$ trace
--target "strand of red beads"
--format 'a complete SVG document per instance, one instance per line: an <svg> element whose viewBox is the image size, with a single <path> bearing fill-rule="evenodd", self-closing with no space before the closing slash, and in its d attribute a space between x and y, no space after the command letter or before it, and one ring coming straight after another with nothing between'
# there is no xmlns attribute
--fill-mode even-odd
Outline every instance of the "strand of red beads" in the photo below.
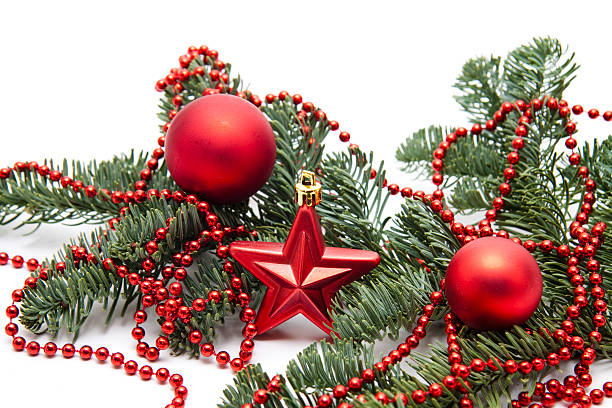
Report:
<svg viewBox="0 0 612 408"><path fill-rule="evenodd" d="M12 292L12 303L6 310L6 314L9 318L9 322L5 327L5 333L12 337L12 345L15 351L19 352L25 350L31 356L38 356L41 351L48 357L53 357L59 352L65 359L70 359L77 355L84 361L91 360L94 356L96 361L104 362L108 360L115 369L123 369L126 375L132 376L138 374L142 380L150 380L154 375L160 384L168 383L174 390L174 397L170 406L183 407L189 390L183 385L183 377L179 374L170 374L169 370L165 368L154 369L149 365L143 365L139 367L138 363L133 360L125 361L124 355L118 352L112 353L105 347L100 347L95 350L90 346L84 345L77 349L73 344L67 343L60 347L53 342L49 342L42 346L36 341L27 341L22 337L18 335L18 325L12 321L19 316L19 310L16 305L23 298L24 292L21 288Z"/></svg>
<svg viewBox="0 0 612 408"><path fill-rule="evenodd" d="M512 144L514 149L508 156L509 165L504 172L505 182L499 186L500 196L493 200L493 208L486 212L485 219L478 223L478 231L475 226L467 226L454 222L454 215L450 209L444 209L442 201L443 193L439 187L443 182L443 177L440 171L443 167L443 159L448 149L459 138L467 136L468 131L464 128L458 128L456 132L449 134L434 153L432 164L434 171L432 179L437 188L431 196L419 191L413 193L409 187L400 188L397 184L387 184L385 179L383 183L393 196L401 192L403 197L413 197L428 204L434 212L439 213L444 221L452 224L451 228L461 242L467 243L479 237L494 235L491 225L504 205L503 197L511 193L510 181L516 177L516 172L513 167L520 159L519 151L524 147L524 138L527 134L533 111L541 110L544 103L551 112L558 111L561 117L568 117L570 113L567 103L552 98L534 99L529 105L523 101L517 101L513 104L508 102L501 105L500 110L495 113L494 118L485 123L485 130L493 131L506 120L508 114L516 110L522 113L515 131L516 137ZM578 237L582 246L577 246L572 253L567 245L555 246L549 239L538 243L528 240L523 245L531 252L538 248L545 252L556 250L559 256L582 255L582 251L586 250L585 256L590 257L586 269L599 269L594 259L595 249L601 245L601 237L606 225L602 223L595 224L590 238L588 232L581 226L587 223L594 201L594 181L588 178L588 169L581 167L578 174L585 179L586 191L580 211L571 227L571 233L574 238ZM265 99L267 103L274 103L277 98L283 101L290 98L295 105L302 105L296 117L301 121L304 134L308 135L309 129L304 123L309 114L315 114L318 121L326 121L326 115L322 110L317 110L311 102L303 103L301 95L297 94L290 96L288 92L282 91L278 95L268 94ZM577 258L573 256L568 259L568 272L576 289L576 305L568 307L568 316L578 317L576 308L586 306L586 290L582 285L584 278L578 273L576 268ZM565 145L572 150L569 160L572 165L578 165L580 158L578 153L573 152L576 142L572 135L575 130L575 124L567 121L566 130L570 136ZM592 289L597 297L597 310L601 312L607 309L600 286L596 286ZM597 339L601 337L597 329L605 323L605 317L600 312L593 317L596 327L590 337ZM238 96L249 99L258 106L262 103L257 96L246 92ZM484 130L481 124L473 124L471 134L479 134ZM342 142L348 142L351 134L341 130L339 137ZM601 283L601 275L592 271L589 280ZM328 126L334 131L340 129L337 121L327 121ZM263 401L266 390L259 390L254 401ZM571 321L566 319L563 325L570 333L574 330ZM203 94L219 93L221 89L218 84L217 89L206 89ZM599 112L593 108L589 113L589 117L594 118L599 117ZM510 238L506 231L501 230L494 234L501 237ZM583 108L577 105L572 109L575 114L582 114ZM607 122L612 118L612 112L608 111L602 116ZM329 398L322 395L319 405L324 407ZM454 328L447 318L447 330L454 334ZM521 362L523 371L530 371L528 362ZM416 390L416 401L421 399L421 390ZM457 349L458 344L449 344L449 349ZM343 397L340 389L333 394ZM370 177L375 178L377 174L373 170ZM535 367L541 367L540 361L536 361ZM508 365L511 371L514 365L511 361ZM518 238L512 238L515 242L522 244ZM562 354L567 354L565 348L561 348ZM453 354L452 359L457 360L458 356ZM459 366L459 372L463 372L463 367ZM580 340L572 340L578 344ZM355 150L356 145L350 145ZM556 331L557 337L561 334ZM447 378L447 382L453 382ZM272 389L276 388L273 383Z"/></svg>
<svg viewBox="0 0 612 408"><path fill-rule="evenodd" d="M129 271L127 267L110 258L99 259L85 248L76 246L71 247L75 267L90 262L94 263L101 262L105 270L114 271L121 278L127 277L128 284L137 287L143 293L142 309L135 313L136 326L132 331L132 337L138 341L136 349L138 355L152 361L159 359L159 351L169 347L169 339L164 336L158 337L153 348L143 341L145 331L140 325L147 319L146 308L156 305L155 312L166 320L162 325L162 332L166 335L173 333L175 320L179 319L188 326L190 342L198 345L203 339L203 334L189 324L192 313L204 311L209 302L221 303L223 294L213 289L205 298L196 298L191 306L183 305L180 296L182 289L181 281L186 277L186 268L192 264L194 255L204 245L214 241L217 246L216 253L221 259L225 259L224 270L231 275L231 287L223 292L229 301L242 307L241 318L245 324L239 357L232 359L226 351L216 352L211 343L201 343L201 354L206 357L214 357L220 366L229 364L234 371L239 371L251 359L254 343L252 339L257 331L253 322L257 313L249 307L250 296L241 290L243 281L234 274L234 264L227 259L229 249L222 241L233 235L250 235L257 238L257 231L248 232L242 224L234 228L222 225L206 203L194 196L178 191L147 189L147 184L163 157L164 135L158 139L159 147L154 150L146 168L140 172L140 180L135 182L135 191L111 191L103 188L98 190L92 185L85 186L83 182L63 175L45 164L40 166L35 162L18 162L11 168L0 169L0 179L8 179L13 171L20 173L31 171L53 183L58 182L61 188L71 189L76 193L82 193L92 199L98 196L105 201L110 200L116 204L139 204L154 197L181 203L185 201L196 206L209 228L200 231L199 239L188 242L183 251L173 254L173 265L163 268L162 280L147 276L155 269L155 263L151 257L146 258L141 265L145 275ZM26 344L26 340L17 336L19 326L12 320L20 314L17 305L24 296L24 291L36 287L38 279L47 280L52 272L61 273L66 269L65 262L56 262L53 268L44 267L34 257L26 262L27 269L38 274L25 279L24 287L13 292L13 302L7 309L7 316L11 319L4 332L13 337L13 346L16 351L27 350L32 355L37 355L40 348L35 340ZM182 377L177 374L170 376L168 370L161 368L155 374L159 382L168 380L175 389L175 397L166 408L178 408L184 406L187 390L182 384ZM135 374L137 370L143 379L150 379L153 372L149 365L139 368L135 361L123 362L123 355L115 352L110 359L115 367L124 367L127 374ZM192 58L202 54L205 63L223 71L225 64L217 58L219 53L201 46L197 51L192 50ZM84 360L91 357L91 346L83 346L78 350L69 343L61 348L62 354L68 358L78 352ZM155 238L146 244L147 255L154 254L166 237L167 228L161 228L156 231ZM15 268L21 268L24 264L23 258L17 254L11 258L5 253L0 253L0 265L5 265L10 261ZM113 230L130 208L126 206L119 209L119 217L109 219L109 228ZM175 69L166 79L173 81L173 74L179 80L184 80L189 71L184 69ZM217 76L227 83L229 76L214 69L207 74L213 78ZM58 348L51 342L43 348L47 355L53 355ZM96 351L96 357L103 361L106 348L102 347ZM194 74L204 74L204 68L200 67ZM180 98L175 98L174 103L180 106ZM180 89L180 82L175 84L175 91ZM176 111L170 115L170 120L176 115ZM170 217L167 221L167 226L173 221ZM169 122L163 127L166 132Z"/></svg>
<svg viewBox="0 0 612 408"><path fill-rule="evenodd" d="M500 361L496 358L474 359L467 365L462 363L461 348L457 341L457 330L460 323L451 312L445 318L450 372L442 381L444 387L449 391L457 390L464 395L458 402L459 407L470 408L474 405L468 394L470 387L468 378L471 371L481 372L487 369L493 372L500 370L510 373L519 372L526 377L532 370L541 371L546 365L555 366L562 360L570 360L575 354L579 354L579 361L574 368L575 376L567 376L562 384L557 380L550 380L545 384L537 383L533 397L524 391L512 403L512 407L550 407L560 400L572 403L571 408L589 407L593 404L600 404L605 396L612 397L612 382L606 382L602 389L593 388L588 395L585 390L593 382L588 368L595 360L596 352L592 345L602 339L599 330L606 322L604 314L608 307L605 301L599 262L593 258L601 244L606 225L601 222L595 224L590 233L582 226L588 223L595 199L595 183L588 175L588 169L583 166L578 168L578 175L584 179L584 192L580 210L570 228L572 237L577 238L580 244L572 249L566 245L554 245L549 239L538 243L528 240L523 243L517 238L511 239L533 253L537 248L544 252L557 251L558 257L567 258L568 272L575 294L574 304L567 307L567 318L552 335L561 343L557 352L551 352L544 358L535 358L530 361ZM493 207L485 213L485 218L478 223L478 229L472 225L464 226L454 220L454 214L441 202L444 196L440 186L443 182L443 161L447 151L457 140L468 135L467 129L459 128L453 133L449 134L434 152L432 181L437 187L431 196L419 191L412 194L404 187L402 195L423 201L448 224L459 241L465 244L477 238L495 235L504 238L510 238L508 232L501 230L495 232L491 226L504 206L504 197L511 193L511 182L517 175L513 166L520 161L520 151L525 145L529 125L533 118L533 112L541 110L545 106L552 113L557 112L563 118L568 118L571 112L566 102L546 97L542 99L535 99L529 104L519 100L513 104L508 102L503 103L492 120L486 121L485 128L492 133L514 110L521 113L512 144L514 150L507 157L509 165L504 171L505 182L499 185L500 196L493 200ZM338 385L333 388L332 395L324 394L317 398L317 407L330 407L335 399L339 401L339 408L353 407L344 400L349 392L360 393L363 382L373 382L377 372L384 373L390 365L400 362L426 335L425 329L434 307L443 301L444 279L440 283L440 290L430 295L431 304L426 305L411 336L371 369L364 370L360 377L350 378L348 385ZM594 328L587 339L571 335L574 331L574 320L580 317L581 311L588 305L587 292L579 267L581 261L585 261L591 287L591 296L596 313L592 318ZM418 389L412 392L411 398L414 403L423 404L428 398L439 398L443 393L443 386L434 382L427 390ZM259 389L254 394L252 403L244 404L242 408L253 408L253 404L266 404L270 394L278 390L280 378L276 376L265 389ZM569 159L570 165L579 166L581 157L574 149L577 144L572 135L576 129L575 123L566 119L565 128L568 135L565 144L571 151ZM400 399L405 405L409 398L404 394L396 394L393 398L382 392L377 392L374 399L385 404ZM471 130L472 135L482 133L482 125L476 123ZM393 183L388 188L391 194L397 194L401 189ZM344 143L349 140L348 132L340 132L340 138ZM583 108L577 104L571 110L576 114L583 113ZM599 112L593 108L588 114L590 118L598 118ZM552 336L544 328L535 335ZM612 118L612 112L606 112L603 117L607 122ZM359 393L355 399L365 403L365 397ZM274 102L274 97L267 97L266 102Z"/></svg>
<svg viewBox="0 0 612 408"><path fill-rule="evenodd" d="M557 365L561 359L570 359L573 351L582 350L581 360L574 369L579 377L567 376L562 386L557 380L551 380L545 385L538 383L533 398L522 392L512 406L527 406L536 398L540 398L541 406L550 406L560 399L584 406L601 402L604 396L612 396L612 383L607 381L602 390L593 389L588 396L584 390L591 382L588 368L595 358L595 350L589 347L584 348L585 341L577 336L570 336L574 329L572 321L588 303L583 278L577 269L581 259L586 257L593 304L598 313L593 316L595 328L589 338L593 342L602 339L598 329L606 322L602 313L607 310L597 261L592 258L600 244L606 224L596 223L590 235L582 225L587 224L594 202L595 183L588 176L588 169L580 166L578 174L585 179L585 190L581 210L571 228L571 236L579 239L580 245L571 250L567 245L554 246L548 239L541 242L513 240L532 252L538 248L545 252L556 250L559 256L568 258L568 272L576 294L574 305L568 307L568 318L554 334L555 338L565 344L555 353L550 353L546 358L523 362L473 359L468 366L461 364L462 358L456 334L459 323L454 315L448 313L445 318L450 367L450 374L443 379L443 385L450 390L458 390L465 395L459 401L459 406L468 407L474 405L468 396L470 370L481 372L485 370L528 373L532 370L542 370L545 365ZM117 203L135 204L156 197L194 203L204 215L210 229L201 231L199 240L190 241L183 251L173 256L173 266L163 269L163 281L128 272L124 265L116 266L111 258L102 260L105 268L114 270L143 292L143 309L135 313L136 326L131 334L138 341L137 353L151 360L158 359L160 349L168 348L168 338L159 336L154 348L143 342L145 332L139 325L147 319L145 308L156 305L156 314L166 318L161 330L167 335L171 334L177 317L187 323L192 313L204 310L208 302L220 302L222 293L211 291L206 298L197 298L190 307L181 304L182 280L186 275L185 267L191 264L193 254L212 238L218 243L217 256L227 258L227 247L220 241L233 233L244 234L247 230L242 226L233 229L220 224L206 203L180 192L145 190L163 155L165 136L160 136L158 144L135 186L137 191L112 191L88 186L34 162L16 162L13 171L36 171L40 175L92 198L101 193L102 198ZM438 187L431 195L383 182L391 194L423 201L451 225L451 229L461 242L467 243L479 237L495 235L508 238L509 234L502 230L494 233L491 226L503 205L503 197L511 193L510 181L517 175L512 165L518 163L533 111L540 110L545 102L548 109L568 118L570 112L567 103L550 98L534 99L529 105L522 101L503 104L492 120L486 122L485 129L492 131L514 111L522 112L515 132L517 136L513 142L514 151L508 155L509 166L504 172L505 182L500 185L500 197L493 199L493 207L477 227L454 222L453 212L442 204L443 194L439 187L443 181L442 171L444 155L454 142L468 133L464 127L447 136L434 153L432 182ZM182 104L183 81L194 75L207 75L217 86L204 89L203 95L232 91L224 63L218 59L218 53L204 46L191 48L178 60L182 68L173 68L168 76L156 83L156 89L161 92L169 85L173 86L175 109L169 112L169 120L163 127L164 134ZM443 302L444 280L440 284L441 290L430 294L431 303L425 306L412 335L372 368L364 370L359 377L353 377L347 385L337 385L333 390L333 398L342 399L350 392L360 392L363 383L375 382L376 372L382 373L408 355L426 335L426 327L435 307ZM240 277L233 276L232 288L224 291L228 298L243 307L241 318L246 323L240 356L229 364L238 372L251 357L256 328L252 323L256 312L248 307L248 294L240 291ZM335 131L339 129L338 121L328 121L325 113L296 94L290 97L294 104L302 106L297 116L302 124L310 113ZM415 390L410 397L418 404L443 395L443 386L435 383L426 390ZM265 404L269 394L280 389L281 376L274 376L266 388L254 393L254 403ZM24 288L35 287L37 279L48 279L49 268L41 268L37 260L31 259L26 262L29 271L39 270L39 276L27 278ZM225 365L231 360L226 351L215 352L211 343L200 345L203 356L214 356L220 365ZM156 253L168 230L160 229L146 247L148 254ZM79 247L72 250L76 266L80 261L97 262L96 256ZM0 264L12 263L14 267L21 268L24 263L23 257L0 254ZM180 385L175 387L177 396L167 408L181 407L187 390ZM571 137L576 125L568 121L565 126L569 136L565 145L573 151L577 141ZM261 99L248 91L236 93L259 107L262 103ZM329 394L318 397L318 407L331 406L333 399ZM187 69L192 60L201 56L205 66L198 66L192 72ZM202 334L190 328L190 341L200 344ZM6 331L16 339L17 329L12 317ZM143 262L142 269L149 273L156 265L148 258ZM385 393L379 392L374 397L385 404L391 400ZM571 153L570 163L577 166L580 161L579 153ZM18 314L14 292L13 302L6 314ZM0 178L9 178L12 169L0 169ZM341 131L339 137L342 142L350 141L349 132ZM482 125L476 123L470 131L474 134L482 133ZM399 394L392 399L408 403L407 395ZM226 259L225 270L233 275L233 264ZM266 103L273 103L277 97L269 93L266 97ZM599 117L599 112L593 108L588 114L591 118ZM584 110L578 104L571 109L576 115ZM112 218L109 223L111 230L121 218ZM290 95L282 90L277 99L284 100ZM605 121L612 120L612 111L603 114ZM62 273L62 262L57 262L55 269ZM347 408L352 405L342 401L338 407ZM24 340L17 340L17 350L22 343L29 350ZM120 216L128 212L128 206L120 209ZM365 402L365 397L359 393L355 399ZM131 371L135 363L128 362L127 371ZM303 124L303 132L307 136L310 130ZM87 355L88 345L80 349ZM351 150L358 149L357 145L351 144ZM173 277L176 281L165 287ZM205 65L213 67L207 73ZM371 179L377 176L372 170Z"/></svg>

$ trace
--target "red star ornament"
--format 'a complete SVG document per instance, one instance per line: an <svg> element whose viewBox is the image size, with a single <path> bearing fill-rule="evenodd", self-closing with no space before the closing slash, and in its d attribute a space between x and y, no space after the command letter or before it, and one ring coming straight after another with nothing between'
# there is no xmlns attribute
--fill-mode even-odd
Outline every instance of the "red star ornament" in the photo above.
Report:
<svg viewBox="0 0 612 408"><path fill-rule="evenodd" d="M334 296L340 288L364 275L377 266L381 259L377 252L370 251L330 247L325 246L318 215L314 207L304 204L299 209L287 239L285 243L237 241L230 244L230 255L268 287L255 322L258 334L264 333L300 313L329 335L332 322L328 311Z"/></svg>

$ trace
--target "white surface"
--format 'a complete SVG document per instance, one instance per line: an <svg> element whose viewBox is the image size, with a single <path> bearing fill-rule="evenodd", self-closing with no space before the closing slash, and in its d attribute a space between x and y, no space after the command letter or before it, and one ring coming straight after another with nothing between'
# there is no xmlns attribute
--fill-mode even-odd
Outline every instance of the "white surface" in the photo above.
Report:
<svg viewBox="0 0 612 408"><path fill-rule="evenodd" d="M376 149L377 158L393 161L394 150L407 134L429 124L465 125L465 118L454 101L452 85L464 61L476 55L503 54L535 36L554 35L574 50L582 67L566 96L567 100L604 110L612 107L609 51L611 6L603 2L586 5L517 1L510 3L419 2L415 5L378 1L367 7L354 2L266 2L159 2L57 2L4 2L0 9L0 60L2 144L0 162L3 166L21 160L108 158L131 148L151 150L155 145L157 130L155 81L167 73L187 47L204 43L217 50L260 96L283 89L300 93L319 106L351 132L353 140L365 149ZM12 352L7 336L0 336L0 406L104 407L113 406L163 406L173 398L169 388L131 378L106 366L74 360L34 358ZM173 358L164 353L158 364L183 374L190 393L187 406L212 407L220 400L221 392L233 377L230 370L219 370L213 362ZM261 362L270 373L282 371L287 361L306 345L320 338L320 332L305 320L294 319L257 344L253 362ZM7 227L0 228L0 250L41 258L53 253L60 244L83 229L54 226L25 237ZM78 344L105 345L134 359L134 343L130 337L131 319L115 320L104 328L102 314L85 325ZM7 304L11 290L22 283L24 272L7 267L0 269L0 296ZM240 340L239 327L229 324L216 343L235 354ZM612 364L607 362L594 369L596 385L612 378ZM414 185L391 164L391 179ZM605 136L609 130L589 126L587 136ZM390 342L380 347L381 353L390 348Z"/></svg>

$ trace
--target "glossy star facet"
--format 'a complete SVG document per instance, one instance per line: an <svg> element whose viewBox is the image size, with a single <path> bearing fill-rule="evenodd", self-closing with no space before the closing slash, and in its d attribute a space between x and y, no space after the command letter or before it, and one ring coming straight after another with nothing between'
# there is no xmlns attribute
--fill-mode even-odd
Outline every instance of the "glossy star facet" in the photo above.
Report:
<svg viewBox="0 0 612 408"><path fill-rule="evenodd" d="M286 242L282 243L241 241L230 244L230 255L267 286L266 294L258 312L255 323L259 334L263 333L300 313L301 313L329 335L332 322L328 311L334 296L341 287L359 278L374 268L381 259L376 252L342 248L326 247L316 212L313 206L303 205L299 210Z"/></svg>

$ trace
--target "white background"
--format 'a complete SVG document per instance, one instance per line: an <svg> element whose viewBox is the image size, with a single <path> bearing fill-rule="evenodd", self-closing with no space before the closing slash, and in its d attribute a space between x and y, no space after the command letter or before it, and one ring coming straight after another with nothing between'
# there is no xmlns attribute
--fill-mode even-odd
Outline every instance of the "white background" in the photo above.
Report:
<svg viewBox="0 0 612 408"><path fill-rule="evenodd" d="M170 2L24 2L12 1L0 5L0 120L2 136L0 162L7 166L18 160L43 160L47 158L105 159L133 148L151 151L158 135L156 80L166 74L189 45L206 44L219 50L221 60L230 61L249 87L261 96L284 89L304 95L350 131L354 141L366 150L375 149L378 158L391 162L396 148L409 133L429 124L466 125L465 118L452 98L454 80L466 59L479 55L501 55L536 36L554 35L574 50L582 67L565 99L603 110L612 108L612 97L609 17L612 7L603 2L492 2L420 2L416 5L379 1L362 5L358 2ZM106 407L111 406L165 406L172 398L170 388L144 383L98 363L30 357L12 352L8 336L0 336L0 406ZM184 374L189 391L188 406L212 407L219 401L222 390L234 378L230 369L220 370L212 362L169 357L165 352L158 364ZM258 341L253 361L262 363L270 373L280 372L295 353L322 335L319 331L302 318L283 325L265 340ZM23 236L27 229L15 232L9 227L0 227L0 250L41 259L53 253L62 242L88 227L44 227L34 235ZM84 326L78 344L105 345L134 359L134 343L130 336L131 318L116 320L104 328L101 312ZM6 267L0 269L0 295L7 306L11 290L23 282L25 272ZM235 355L240 339L239 325L229 324L216 343ZM612 378L612 363L596 364L596 385ZM604 137L608 129L581 126L581 137ZM395 181L415 185L392 164L389 168ZM41 344L49 339L44 335L37 339ZM63 334L58 343L70 339Z"/></svg>

